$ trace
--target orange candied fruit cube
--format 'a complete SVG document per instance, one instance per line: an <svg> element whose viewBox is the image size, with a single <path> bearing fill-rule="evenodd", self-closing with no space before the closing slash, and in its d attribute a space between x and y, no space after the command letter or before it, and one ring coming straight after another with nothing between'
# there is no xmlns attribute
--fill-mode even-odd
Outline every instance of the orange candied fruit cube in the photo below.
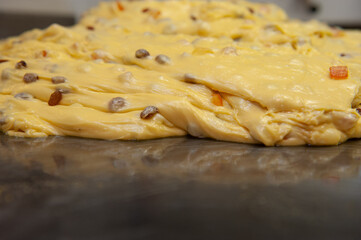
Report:
<svg viewBox="0 0 361 240"><path fill-rule="evenodd" d="M217 106L223 106L223 101L221 96L219 92L214 92L212 95L212 103Z"/></svg>
<svg viewBox="0 0 361 240"><path fill-rule="evenodd" d="M346 66L331 66L329 70L330 70L330 78L333 79L337 80L346 79L348 78L348 67Z"/></svg>
<svg viewBox="0 0 361 240"><path fill-rule="evenodd" d="M117 3L118 10L120 11L124 11L124 7L120 1L115 2Z"/></svg>

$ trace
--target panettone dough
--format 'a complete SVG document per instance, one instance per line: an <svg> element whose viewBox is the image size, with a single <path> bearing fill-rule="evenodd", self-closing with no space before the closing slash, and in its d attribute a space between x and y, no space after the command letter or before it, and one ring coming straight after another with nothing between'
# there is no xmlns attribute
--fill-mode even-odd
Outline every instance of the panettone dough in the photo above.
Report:
<svg viewBox="0 0 361 240"><path fill-rule="evenodd" d="M262 143L266 145L334 145L345 141L349 138L361 138L361 122L358 108L361 103L360 85L361 77L361 32L334 28L316 21L304 22L288 19L285 13L275 5L250 3L242 1L132 1L103 3L86 13L77 25L67 28L55 24L44 30L33 30L0 42L0 129L10 136L33 137L43 137L51 135L65 135L91 138L135 140L180 136L188 134L198 137L208 137L220 140L248 143ZM348 76L342 79L334 79L329 75L332 66L347 66ZM50 107L49 97L57 90L61 92L62 100ZM149 106L155 106L158 112L142 119L140 114ZM33 82L23 81L26 73L37 74L39 79ZM123 100L116 110L110 107L110 103L115 97ZM149 52L149 56L135 54L140 48ZM66 81L54 83L53 77L61 76ZM21 60L25 61L27 67L14 67Z"/></svg>

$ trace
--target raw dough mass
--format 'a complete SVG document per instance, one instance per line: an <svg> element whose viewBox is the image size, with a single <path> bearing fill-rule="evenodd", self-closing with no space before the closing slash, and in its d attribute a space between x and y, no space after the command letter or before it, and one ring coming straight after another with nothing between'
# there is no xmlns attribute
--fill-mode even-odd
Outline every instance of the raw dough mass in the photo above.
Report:
<svg viewBox="0 0 361 240"><path fill-rule="evenodd" d="M55 24L44 30L37 29L0 41L0 130L11 136L30 137L45 137L51 135L64 135L90 138L136 140L190 135L244 143L262 143L268 146L279 145L335 145L352 138L361 138L361 122L358 108L361 103L361 32L330 27L317 21L304 22L289 19L282 10L272 4L259 4L240 1L132 1L102 3L97 7L87 12L76 26L67 28Z"/></svg>

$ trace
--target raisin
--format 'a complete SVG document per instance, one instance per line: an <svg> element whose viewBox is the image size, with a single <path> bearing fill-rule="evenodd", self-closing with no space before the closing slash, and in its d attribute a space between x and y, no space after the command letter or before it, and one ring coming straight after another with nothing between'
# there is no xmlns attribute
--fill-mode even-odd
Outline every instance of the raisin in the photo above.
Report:
<svg viewBox="0 0 361 240"><path fill-rule="evenodd" d="M39 78L39 76L37 74L33 73L26 73L23 78L23 81L26 83L31 83L36 82Z"/></svg>
<svg viewBox="0 0 361 240"><path fill-rule="evenodd" d="M150 54L147 50L143 49L138 49L135 54L136 58L141 58L139 59L145 58L149 56L150 56Z"/></svg>
<svg viewBox="0 0 361 240"><path fill-rule="evenodd" d="M20 62L16 63L15 68L18 69L23 69L27 68L27 63L26 62L22 60L23 61L18 61Z"/></svg>
<svg viewBox="0 0 361 240"><path fill-rule="evenodd" d="M170 64L171 61L169 57L165 55L161 54L157 56L156 55L155 61L159 63L160 64Z"/></svg>
<svg viewBox="0 0 361 240"><path fill-rule="evenodd" d="M152 118L155 114L159 112L158 108L154 106L150 106L146 107L141 113L140 116L142 119L148 119Z"/></svg>
<svg viewBox="0 0 361 240"><path fill-rule="evenodd" d="M50 106L55 106L59 104L62 99L62 93L58 90L57 90L53 93L52 93L49 99L48 104Z"/></svg>
<svg viewBox="0 0 361 240"><path fill-rule="evenodd" d="M67 82L67 79L65 77L61 76L56 76L51 78L52 83L57 84L63 83Z"/></svg>
<svg viewBox="0 0 361 240"><path fill-rule="evenodd" d="M116 97L116 98L111 99L108 105L108 108L110 112L117 112L122 108L125 106L126 102L126 100L125 99L120 97Z"/></svg>

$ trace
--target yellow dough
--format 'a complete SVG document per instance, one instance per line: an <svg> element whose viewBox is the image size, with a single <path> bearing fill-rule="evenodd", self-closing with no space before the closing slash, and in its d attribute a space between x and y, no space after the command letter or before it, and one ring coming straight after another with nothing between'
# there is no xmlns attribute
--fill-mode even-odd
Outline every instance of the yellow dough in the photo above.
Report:
<svg viewBox="0 0 361 240"><path fill-rule="evenodd" d="M279 145L335 145L352 138L361 138L361 122L358 108L361 103L361 32L334 28L316 21L305 22L289 19L282 10L272 4L259 4L240 1L131 1L103 3L86 13L77 25L67 28L55 24L44 30L33 30L0 42L0 125L3 132L11 136L32 137L45 137L51 135L64 135L90 138L136 140L189 135L245 143L262 143L268 146ZM337 79L330 73L330 67L347 66L347 75ZM18 62L25 61L26 65Z"/></svg>

